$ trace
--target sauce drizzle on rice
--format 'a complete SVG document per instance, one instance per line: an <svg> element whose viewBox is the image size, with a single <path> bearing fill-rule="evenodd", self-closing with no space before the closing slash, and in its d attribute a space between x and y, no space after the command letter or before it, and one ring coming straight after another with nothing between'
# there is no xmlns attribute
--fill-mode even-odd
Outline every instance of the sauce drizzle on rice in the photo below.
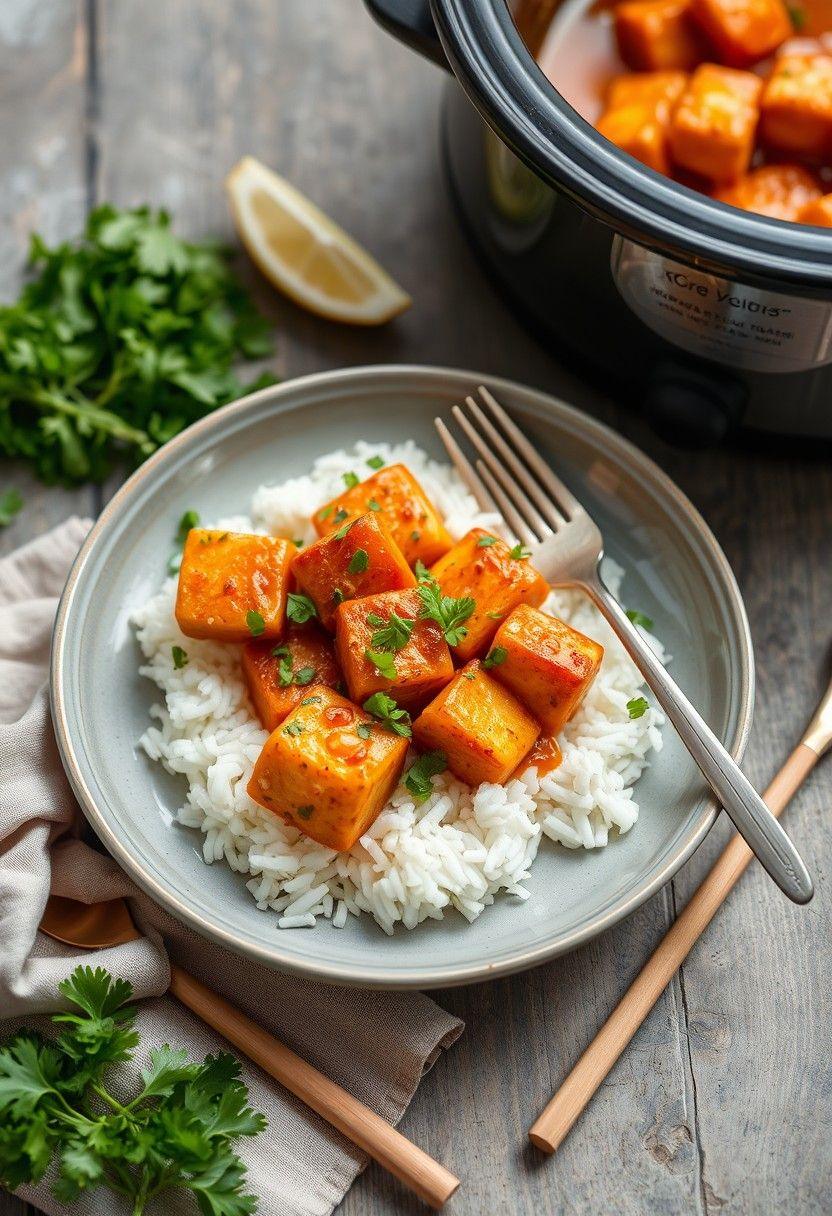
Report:
<svg viewBox="0 0 832 1216"><path fill-rule="evenodd" d="M207 863L223 860L242 875L259 908L275 912L286 926L327 921L342 928L349 915L370 914L387 933L456 911L472 922L503 892L522 901L530 896L525 882L543 840L572 849L603 847L633 826L639 813L632 788L648 762L649 752L661 747L662 714L652 707L635 720L626 709L643 691L642 678L599 613L578 591L552 592L542 607L603 644L605 652L600 672L587 697L561 735L562 763L547 773L527 765L503 785L484 784L473 790L446 771L433 778L433 793L419 805L402 781L366 835L347 853L325 848L249 799L245 788L267 735L252 711L241 672L239 649L210 641L183 638L173 614L176 581L172 579L135 614L134 621L145 661L140 670L165 694L140 742L149 757L188 782L177 822L202 833L202 854ZM407 465L437 507L454 540L475 528L495 529L496 517L480 512L453 470L435 462L411 442L395 446L360 443L352 450L320 457L309 475L255 491L249 519L224 520L218 526L233 531L257 531L314 540L308 514L330 501L343 487L343 475L375 458ZM615 591L624 573L608 561L604 573ZM176 669L171 648L187 645L188 663ZM337 722L332 730L352 734L351 724Z"/></svg>

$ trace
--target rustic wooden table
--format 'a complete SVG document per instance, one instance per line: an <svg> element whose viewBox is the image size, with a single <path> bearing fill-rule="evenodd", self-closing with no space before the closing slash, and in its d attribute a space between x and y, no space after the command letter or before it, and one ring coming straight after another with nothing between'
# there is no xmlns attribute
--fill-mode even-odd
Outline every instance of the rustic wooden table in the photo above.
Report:
<svg viewBox="0 0 832 1216"><path fill-rule="evenodd" d="M99 200L167 205L185 233L232 235L220 181L241 153L253 153L288 176L370 247L415 296L412 311L384 331L363 333L325 325L255 286L279 333L278 372L284 376L348 364L397 360L459 365L520 378L582 405L644 446L697 502L729 555L746 597L759 661L757 711L745 767L762 784L791 749L825 680L832 629L832 465L828 451L736 450L690 455L664 447L633 418L574 379L525 334L489 286L457 227L442 181L436 136L443 75L399 47L372 25L359 0L174 0L2 0L0 10L0 291L9 299L16 292L30 229L58 239L78 231L88 208ZM757 869L747 875L556 1158L545 1160L527 1147L524 1131L642 964L728 835L723 822L674 881L623 924L569 957L513 980L438 994L439 1001L466 1019L466 1033L422 1085L402 1124L405 1132L460 1173L465 1183L449 1209L458 1216L716 1214L832 1212L832 941L830 922L828 774L818 771L786 816L817 883L815 902L802 911L787 903ZM94 513L103 499L98 491L45 490L17 469L0 464L0 488L18 485L26 506L0 539L6 552L73 512ZM419 1212L421 1207L373 1167L355 1185L341 1207L344 1216ZM0 1195L1 1216L23 1216L25 1205Z"/></svg>

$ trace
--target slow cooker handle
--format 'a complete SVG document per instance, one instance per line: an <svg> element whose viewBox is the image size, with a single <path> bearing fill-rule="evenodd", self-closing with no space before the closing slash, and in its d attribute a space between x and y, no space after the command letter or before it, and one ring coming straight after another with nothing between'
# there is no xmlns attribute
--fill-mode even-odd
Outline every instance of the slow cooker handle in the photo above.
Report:
<svg viewBox="0 0 832 1216"><path fill-rule="evenodd" d="M376 21L387 31L404 44L438 65L449 71L449 66L436 31L427 0L365 0L365 4Z"/></svg>

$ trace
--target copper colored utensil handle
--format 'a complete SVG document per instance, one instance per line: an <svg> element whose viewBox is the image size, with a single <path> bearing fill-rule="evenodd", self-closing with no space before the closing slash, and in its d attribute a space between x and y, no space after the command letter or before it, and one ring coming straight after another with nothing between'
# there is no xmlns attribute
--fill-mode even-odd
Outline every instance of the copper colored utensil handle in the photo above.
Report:
<svg viewBox="0 0 832 1216"><path fill-rule="evenodd" d="M556 1094L530 1129L528 1138L538 1147L549 1154L559 1147L654 1005L754 856L740 836L734 836L607 1021L578 1061ZM778 816L820 757L816 751L801 742L764 793L764 800L774 815Z"/></svg>
<svg viewBox="0 0 832 1216"><path fill-rule="evenodd" d="M178 966L171 964L170 992L258 1065L435 1209L440 1209L460 1185L458 1179L379 1116L276 1039L235 1007Z"/></svg>

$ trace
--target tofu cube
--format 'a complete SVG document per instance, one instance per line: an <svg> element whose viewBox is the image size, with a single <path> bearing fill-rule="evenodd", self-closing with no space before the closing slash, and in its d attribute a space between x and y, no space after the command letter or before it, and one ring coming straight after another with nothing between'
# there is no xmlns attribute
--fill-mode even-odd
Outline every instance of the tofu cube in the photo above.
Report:
<svg viewBox="0 0 832 1216"><path fill-rule="evenodd" d="M625 0L614 7L615 33L620 54L626 64L636 71L680 70L690 71L706 58L703 40L691 16L691 0Z"/></svg>
<svg viewBox="0 0 832 1216"><path fill-rule="evenodd" d="M783 54L776 59L770 76L764 87L762 95L760 128L763 139L775 148L802 156L824 157L832 153L832 54Z"/></svg>
<svg viewBox="0 0 832 1216"><path fill-rule="evenodd" d="M822 196L822 190L815 175L800 165L766 165L751 171L733 185L715 192L714 197L741 209L788 221L797 221L804 207L819 200Z"/></svg>
<svg viewBox="0 0 832 1216"><path fill-rule="evenodd" d="M540 724L513 694L483 669L479 661L474 660L461 669L447 686L423 711L413 724L413 738L421 749L443 751L452 772L469 785L477 786L485 782L503 784L528 754L540 732Z"/></svg>
<svg viewBox="0 0 832 1216"><path fill-rule="evenodd" d="M734 182L747 171L752 156L759 113L758 103L762 89L762 81L756 74L704 63L693 74L672 115L669 131L669 144L672 158L678 166L716 182Z"/></svg>
<svg viewBox="0 0 832 1216"><path fill-rule="evenodd" d="M538 607L550 593L547 582L526 557L512 555L511 547L504 541L481 529L472 529L452 549L432 567L430 573L439 585L442 595L454 598L472 597L475 602L474 612L464 623L467 633L459 643L451 648L461 663L484 653L503 619L522 602Z"/></svg>
<svg viewBox="0 0 832 1216"><path fill-rule="evenodd" d="M600 668L604 652L603 646L557 618L527 606L521 606L514 611L498 630L491 654L505 653L503 660L491 668L494 677L517 696L538 721L548 735L556 736L574 714L593 682Z"/></svg>
<svg viewBox="0 0 832 1216"><path fill-rule="evenodd" d="M607 108L595 126L609 140L636 159L659 172L667 174L670 170L667 146L668 133L673 106L684 90L688 78L681 72L652 72L625 75L615 78L610 84L607 95Z"/></svg>
<svg viewBox="0 0 832 1216"><path fill-rule="evenodd" d="M290 541L277 537L195 528L187 534L179 575L175 614L180 629L187 637L242 643L257 634L261 618L263 627L258 634L267 639L279 639L284 631L289 571L295 549Z"/></svg>
<svg viewBox="0 0 832 1216"><path fill-rule="evenodd" d="M722 64L735 67L747 67L768 55L793 34L793 27L787 6L782 0L692 0L692 14L707 38L717 51L717 57Z"/></svg>
<svg viewBox="0 0 832 1216"><path fill-rule="evenodd" d="M801 209L796 218L798 222L809 225L832 228L832 193L824 195L820 198L807 204Z"/></svg>
<svg viewBox="0 0 832 1216"><path fill-rule="evenodd" d="M337 610L335 621L337 654L351 699L361 704L375 692L384 691L410 712L418 712L453 676L454 670L451 654L439 625L432 620L419 618L423 604L417 587L344 602ZM395 670L394 678L385 677L366 653L380 651L388 656L386 660ZM399 649L391 650L392 644L402 644ZM391 633L391 615L395 626ZM387 636L377 638L382 631Z"/></svg>
<svg viewBox="0 0 832 1216"><path fill-rule="evenodd" d="M323 684L311 685L302 701L269 737L257 761L248 785L248 796L324 846L340 851L348 850L374 822L398 782L410 741L387 730L369 715Z"/></svg>
<svg viewBox="0 0 832 1216"><path fill-rule="evenodd" d="M415 586L416 580L404 556L378 513L369 512L341 523L338 529L300 551L293 562L292 571L299 587L315 604L321 623L329 630L334 630L335 614L339 604L347 600Z"/></svg>
<svg viewBox="0 0 832 1216"><path fill-rule="evenodd" d="M314 625L290 624L283 642L276 646L272 640L249 641L243 648L242 667L248 690L256 712L263 726L271 732L307 696L310 684L323 684L336 688L342 679L330 638Z"/></svg>
<svg viewBox="0 0 832 1216"><path fill-rule="evenodd" d="M312 521L320 537L337 529L349 517L372 510L378 511L409 564L413 565L418 559L428 566L450 549L453 542L439 514L418 482L403 464L386 466L358 484L349 488L314 514Z"/></svg>

